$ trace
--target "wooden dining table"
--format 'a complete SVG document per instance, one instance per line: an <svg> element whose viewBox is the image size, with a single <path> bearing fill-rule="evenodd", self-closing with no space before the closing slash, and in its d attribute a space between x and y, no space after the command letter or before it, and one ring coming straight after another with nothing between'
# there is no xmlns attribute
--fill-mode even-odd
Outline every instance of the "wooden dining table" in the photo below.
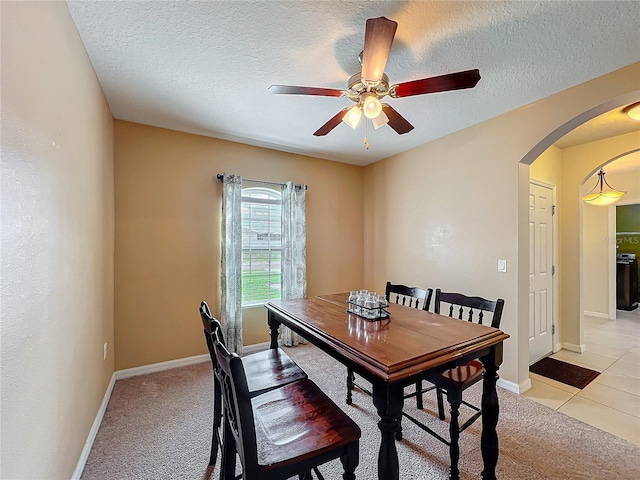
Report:
<svg viewBox="0 0 640 480"><path fill-rule="evenodd" d="M280 324L285 325L322 350L372 383L373 402L380 419L378 425L382 436L378 458L378 480L400 480L400 469L395 442L396 434L400 434L404 392L404 387L430 375L477 358L483 363L485 371L481 404L482 412L481 448L484 466L481 476L484 480L494 479L498 456L498 439L496 429L499 409L496 390L497 372L503 360L503 341L510 337L501 330L391 303L388 309L391 317L384 320L372 321L347 312L347 292L310 298L274 301L267 304L271 348L277 348ZM450 478L458 478L457 459L455 459Z"/></svg>

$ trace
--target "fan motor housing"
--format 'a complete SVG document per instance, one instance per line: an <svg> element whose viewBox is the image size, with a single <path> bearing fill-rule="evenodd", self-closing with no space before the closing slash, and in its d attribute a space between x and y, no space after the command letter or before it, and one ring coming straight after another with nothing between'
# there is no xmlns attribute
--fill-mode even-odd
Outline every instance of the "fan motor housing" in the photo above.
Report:
<svg viewBox="0 0 640 480"><path fill-rule="evenodd" d="M367 91L367 86L362 80L361 72L358 72L348 79L347 90L355 96L350 98L355 102L359 101L360 95L368 91L375 93L381 97L387 94L389 90L389 80L387 75L383 73L382 79L378 82L376 86Z"/></svg>

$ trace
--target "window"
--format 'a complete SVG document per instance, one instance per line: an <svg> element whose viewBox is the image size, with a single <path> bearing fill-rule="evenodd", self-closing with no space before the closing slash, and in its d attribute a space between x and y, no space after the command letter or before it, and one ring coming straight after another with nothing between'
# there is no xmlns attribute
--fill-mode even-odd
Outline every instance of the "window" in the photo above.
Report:
<svg viewBox="0 0 640 480"><path fill-rule="evenodd" d="M282 232L281 217L282 200L280 192L272 189L255 187L243 189L242 198L242 305L247 306L265 303L270 300L281 298L281 261L282 249L281 236Z"/></svg>

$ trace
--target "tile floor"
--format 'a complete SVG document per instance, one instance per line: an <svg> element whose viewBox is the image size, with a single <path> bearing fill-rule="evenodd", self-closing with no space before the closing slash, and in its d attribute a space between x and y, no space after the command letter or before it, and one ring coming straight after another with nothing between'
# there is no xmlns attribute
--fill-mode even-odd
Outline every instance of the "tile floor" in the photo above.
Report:
<svg viewBox="0 0 640 480"><path fill-rule="evenodd" d="M532 388L523 395L561 412L634 443L640 446L640 308L631 312L617 311L617 321L593 317L585 317L585 338L586 352L581 354L564 350L555 353L550 357L602 372L599 376L586 387L581 390L532 373L530 373Z"/></svg>

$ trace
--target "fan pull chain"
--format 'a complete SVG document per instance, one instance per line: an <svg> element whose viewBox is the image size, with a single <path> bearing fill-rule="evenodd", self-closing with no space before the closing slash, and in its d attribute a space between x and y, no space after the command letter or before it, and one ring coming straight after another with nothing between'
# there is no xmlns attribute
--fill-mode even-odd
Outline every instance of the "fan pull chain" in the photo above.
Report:
<svg viewBox="0 0 640 480"><path fill-rule="evenodd" d="M369 150L370 146L367 136L368 136L368 123L365 117L365 121L364 123L365 129L364 144L366 148L366 150Z"/></svg>

